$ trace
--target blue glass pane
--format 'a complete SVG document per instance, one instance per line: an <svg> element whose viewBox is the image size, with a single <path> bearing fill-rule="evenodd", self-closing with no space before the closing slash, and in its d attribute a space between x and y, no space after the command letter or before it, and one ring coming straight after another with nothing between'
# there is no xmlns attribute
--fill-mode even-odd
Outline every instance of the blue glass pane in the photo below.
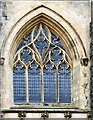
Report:
<svg viewBox="0 0 93 120"><path fill-rule="evenodd" d="M48 33L47 29L43 26L43 31L46 37L49 39Z"/></svg>
<svg viewBox="0 0 93 120"><path fill-rule="evenodd" d="M56 65L54 66L59 66L59 64L61 64L63 60L63 54L61 49L60 51L60 48L66 51L60 39L50 31L51 33L51 41L47 40L48 39L49 39L48 32L45 26L43 25L42 24L42 29L37 39L33 41L31 44L31 37L32 32L30 32L24 36L24 37L17 49L17 51L23 47L24 46L26 46L21 50L20 53L20 60L27 66L29 66L28 72L29 94L29 102L32 103L38 103L42 102L41 95L41 90L42 86L41 79L41 67L37 68L37 63L45 65L44 72L44 79L43 77L44 83L44 102L47 103L56 103L56 98L57 100L56 93L57 93L56 86L56 69L51 67L51 62ZM26 86L25 69L23 68L22 67L20 63L17 63L16 68L15 67L13 71L14 83L14 102L17 103L25 103L26 101ZM61 66L58 71L59 87L59 102L62 103L70 103L71 101L71 75L70 70L66 70L66 66L65 64ZM40 28L40 23L35 29L33 34L33 38L34 40L37 36ZM31 50L32 49L36 53L40 53L42 59L39 60L35 53L33 56L33 54ZM19 59L17 54L14 62L15 62ZM37 62L30 63L34 60L33 59L38 62L36 63ZM30 45L27 45L31 48L30 50L26 45L29 44ZM50 62L48 64L47 62L50 58ZM66 59L68 62L67 58ZM43 34L42 32L43 30ZM45 37L44 35L45 33ZM37 51L36 49L37 47ZM47 36L47 39L46 38Z"/></svg>
<svg viewBox="0 0 93 120"><path fill-rule="evenodd" d="M48 69L44 70L44 103L56 103L56 71L51 69L51 65L48 64L47 68Z"/></svg>
<svg viewBox="0 0 93 120"><path fill-rule="evenodd" d="M19 62L16 66L16 68L14 68L13 73L13 84L14 98L14 102L17 103L25 103L26 101L26 84L25 73L25 69L23 68L22 67L20 63Z"/></svg>
<svg viewBox="0 0 93 120"><path fill-rule="evenodd" d="M39 24L35 29L33 37L34 40L38 34L39 30Z"/></svg>
<svg viewBox="0 0 93 120"><path fill-rule="evenodd" d="M32 59L31 51L26 47L22 50L20 57L21 60L23 61L25 65L28 65Z"/></svg>
<svg viewBox="0 0 93 120"><path fill-rule="evenodd" d="M59 75L58 73L59 79L59 102L62 103L71 103L71 75L70 70L66 70L66 65L64 64L61 69L60 71L59 69Z"/></svg>
<svg viewBox="0 0 93 120"><path fill-rule="evenodd" d="M29 89L29 102L32 103L40 103L41 101L41 82L40 73L40 69L37 69L35 64L33 64L30 68L29 66L28 73Z"/></svg>
<svg viewBox="0 0 93 120"><path fill-rule="evenodd" d="M53 50L52 49L51 56L51 60L55 63L53 64L57 65L59 64L59 60L60 62L63 58L63 54L61 53L62 51L60 49L56 48Z"/></svg>
<svg viewBox="0 0 93 120"><path fill-rule="evenodd" d="M30 40L31 38L31 32L29 33L26 35L25 35L23 39L19 45L17 49L17 51L27 44L28 44L32 41Z"/></svg>
<svg viewBox="0 0 93 120"><path fill-rule="evenodd" d="M51 32L52 41L51 42L56 45L63 49L64 51L65 49L60 39L57 37Z"/></svg>
<svg viewBox="0 0 93 120"><path fill-rule="evenodd" d="M35 45L39 52L42 58L43 58L46 52L47 47L48 49L48 44L47 40L45 40L42 34L40 34L37 41L36 40Z"/></svg>

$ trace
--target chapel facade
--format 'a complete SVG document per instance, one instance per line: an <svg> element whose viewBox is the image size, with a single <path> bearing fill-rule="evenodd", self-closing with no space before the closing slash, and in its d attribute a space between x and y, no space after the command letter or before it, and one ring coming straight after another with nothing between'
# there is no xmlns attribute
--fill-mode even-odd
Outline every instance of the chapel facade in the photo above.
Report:
<svg viewBox="0 0 93 120"><path fill-rule="evenodd" d="M0 81L1 89L0 91L1 95L0 99L1 109L1 117L4 118L52 118L66 118L64 119L73 118L81 118L85 120L92 118L93 96L93 71L93 67L92 63L93 59L93 29L92 31L93 25L92 1L77 1L73 0L69 1L38 1L40 0L33 1L14 1L10 0L4 1L1 0L0 3L1 6L0 11L1 11L0 28L1 33L0 34Z"/></svg>

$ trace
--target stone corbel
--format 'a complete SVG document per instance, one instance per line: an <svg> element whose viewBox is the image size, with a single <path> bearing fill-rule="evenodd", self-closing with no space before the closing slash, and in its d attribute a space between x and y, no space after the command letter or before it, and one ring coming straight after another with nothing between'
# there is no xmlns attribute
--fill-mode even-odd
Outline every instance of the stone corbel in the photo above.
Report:
<svg viewBox="0 0 93 120"><path fill-rule="evenodd" d="M1 111L0 116L0 120L4 119L3 118L3 113Z"/></svg>
<svg viewBox="0 0 93 120"><path fill-rule="evenodd" d="M45 111L46 112L42 112L41 115L41 117L45 119L49 117L49 113Z"/></svg>
<svg viewBox="0 0 93 120"><path fill-rule="evenodd" d="M0 60L0 65L4 65L5 58L1 57Z"/></svg>
<svg viewBox="0 0 93 120"><path fill-rule="evenodd" d="M66 119L70 119L72 117L72 113L70 112L66 112L65 111L64 116Z"/></svg>
<svg viewBox="0 0 93 120"><path fill-rule="evenodd" d="M18 117L22 120L24 120L25 116L26 118L26 113L22 111L18 113Z"/></svg>
<svg viewBox="0 0 93 120"><path fill-rule="evenodd" d="M88 120L91 120L91 114L90 111L87 115Z"/></svg>
<svg viewBox="0 0 93 120"><path fill-rule="evenodd" d="M82 66L87 66L88 64L89 59L87 58L81 58L81 61L80 62Z"/></svg>

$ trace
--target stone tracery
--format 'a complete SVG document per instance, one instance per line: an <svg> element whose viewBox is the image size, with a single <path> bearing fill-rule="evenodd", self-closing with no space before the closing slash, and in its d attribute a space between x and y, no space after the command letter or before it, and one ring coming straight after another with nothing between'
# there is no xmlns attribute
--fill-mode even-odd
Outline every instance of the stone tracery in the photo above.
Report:
<svg viewBox="0 0 93 120"><path fill-rule="evenodd" d="M24 102L31 103L35 102L50 103L70 103L71 101L71 78L70 67L71 69L70 59L66 52L66 51L61 42L60 39L53 34L48 27L41 23L39 25L35 26L31 32L26 35L25 36L19 46L16 52L16 54L14 60L13 68L15 69L13 71L14 75L14 101L17 102L22 102L18 98L22 99L23 101L24 104ZM20 80L19 90L18 91L18 87L16 87L18 80L19 78ZM22 87L21 83L22 81L23 85ZM19 96L17 95L18 93L19 95ZM18 70L19 68L19 72ZM17 74L16 72L17 70ZM18 75L19 73L19 77ZM26 82L25 80L26 78ZM22 92L23 90L23 94ZM25 92L26 90L26 94ZM25 93L25 97L24 95Z"/></svg>

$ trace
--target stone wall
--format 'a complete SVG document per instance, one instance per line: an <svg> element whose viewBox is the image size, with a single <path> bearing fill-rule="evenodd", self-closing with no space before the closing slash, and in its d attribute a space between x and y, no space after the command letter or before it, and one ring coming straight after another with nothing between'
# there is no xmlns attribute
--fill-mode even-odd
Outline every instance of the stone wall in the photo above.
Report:
<svg viewBox="0 0 93 120"><path fill-rule="evenodd" d="M1 30L0 37L0 41L1 57L4 57L5 59L5 65L0 67L1 68L0 70L2 74L0 76L2 81L2 108L7 109L9 110L12 105L13 107L13 99L11 99L13 95L11 94L12 88L11 84L12 78L12 73L11 69L12 69L10 65L8 55L11 55L9 54L9 50L8 48L12 47L12 42L11 42L14 36L12 34L16 31L20 29L23 24L23 22L25 23L27 22L25 16L36 9L38 7L43 5L44 6L52 10L51 15L52 17L53 15L52 11L53 12L54 12L60 16L64 21L68 23L68 26L67 26L69 32L69 26L72 26L73 32L77 34L78 34L78 38L80 39L82 43L79 43L78 39L74 37L74 41L76 46L80 53L80 59L79 57L77 61L75 61L73 75L75 76L74 78L74 83L72 84L79 84L79 88L74 88L74 89L78 91L78 89L81 91L79 92L73 93L76 99L72 101L76 101L77 105L78 106L85 111L89 111L90 109L90 101L89 96L90 90L89 92L90 76L90 61L88 62L88 66L86 66L82 65L81 57L82 59L87 57L89 61L90 53L90 35L89 26L91 19L91 7L90 9L91 4L90 1L34 1L8 0L5 1L1 0L0 3L0 26ZM78 48L80 47L79 44L82 44L83 46L86 54L84 56L83 49L83 48ZM61 24L62 24L62 20L61 22L58 17L54 16L55 17L57 18L53 18L60 21L57 21ZM10 114L6 114L5 117L11 116ZM10 90L9 88L11 88L11 90L9 93L6 91ZM45 10L41 12L43 13L47 11L48 10ZM19 24L16 28L14 27ZM21 20L24 18L24 21ZM10 71L10 73L6 72L9 71ZM79 80L78 82L77 80L78 78ZM9 82L8 80L10 80L10 84ZM38 11L37 11L35 12L40 12ZM29 16L28 19L30 19ZM17 33L18 32L14 33L17 34ZM73 34L71 33L70 33L68 34ZM77 82L75 82L76 79ZM52 113L51 116L53 116ZM10 103L8 102L11 101ZM8 103L10 104L5 104ZM10 99L9 97L10 95ZM86 99L87 97L87 101Z"/></svg>
<svg viewBox="0 0 93 120"><path fill-rule="evenodd" d="M1 5L2 6L1 10L2 16L2 23L4 26L7 22L8 25L8 21L12 20L11 19L15 22L10 24L14 24L17 19L18 21L18 18L20 18L25 14L37 7L41 5L45 5L45 6L50 8L55 11L64 18L73 26L80 36L83 41L83 43L87 43L83 45L85 46L83 47L85 47L87 51L87 55L89 51L89 40L90 42L89 34L87 34L89 31L90 15L91 11L90 13L90 2L88 1L78 1L74 2L70 1L66 2L68 1L39 1L32 2L34 1L16 1L6 0L6 2L3 1ZM82 34L81 32L82 29Z"/></svg>

